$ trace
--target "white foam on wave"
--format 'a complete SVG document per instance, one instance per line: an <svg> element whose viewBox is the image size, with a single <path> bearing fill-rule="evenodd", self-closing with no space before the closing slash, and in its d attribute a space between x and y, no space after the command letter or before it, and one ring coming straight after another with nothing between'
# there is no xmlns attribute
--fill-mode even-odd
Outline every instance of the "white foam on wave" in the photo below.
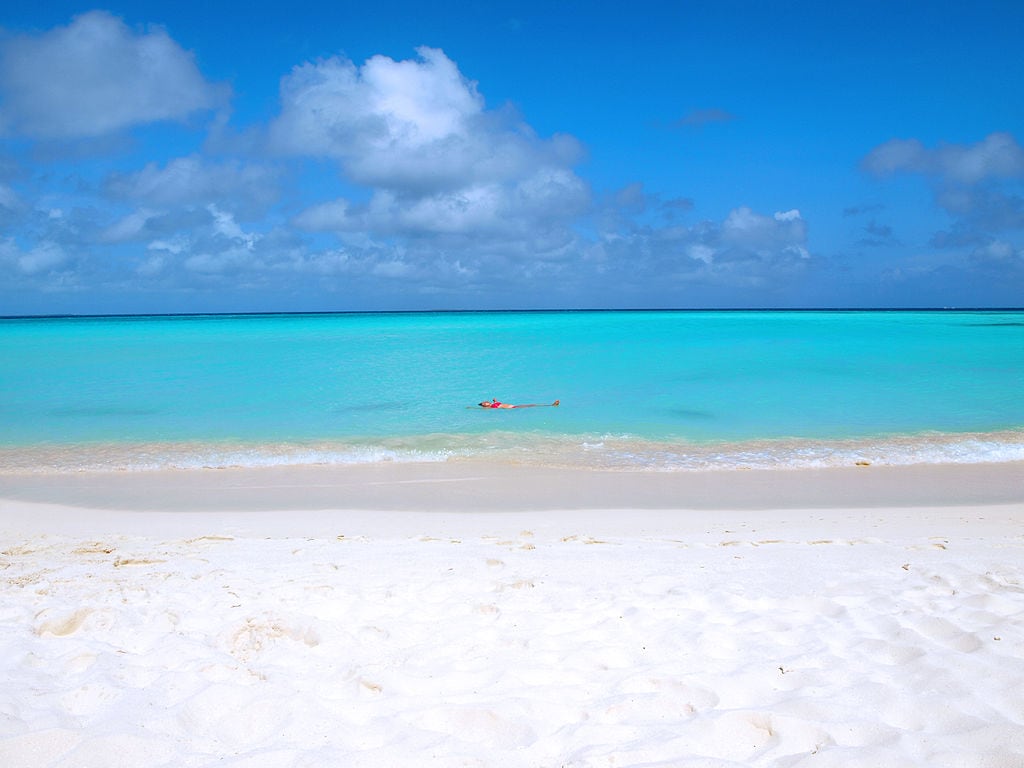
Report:
<svg viewBox="0 0 1024 768"><path fill-rule="evenodd" d="M695 471L755 469L783 470L848 466L857 464L886 465L998 463L1024 461L1024 429L998 432L961 434L936 433L842 440L787 439L707 443L645 440L625 435L576 436L533 433L439 434L375 440L283 443L117 443L35 446L24 448L0 448L0 472L120 471L318 465L348 465L487 460L524 465L630 471Z"/></svg>
<svg viewBox="0 0 1024 768"><path fill-rule="evenodd" d="M932 434L849 440L823 440L785 439L728 443L656 443L619 437L585 442L581 446L592 466L622 470L691 471L733 469L800 469L836 467L863 464L898 466L922 464L967 464L1024 461L1024 431L957 435L951 434Z"/></svg>
<svg viewBox="0 0 1024 768"><path fill-rule="evenodd" d="M371 464L389 462L442 462L450 457L450 451L397 449L382 445L338 445L274 444L233 445L175 443L146 445L109 443L66 446L48 446L14 450L0 448L0 471L20 472L109 471L136 471L244 468L287 466Z"/></svg>

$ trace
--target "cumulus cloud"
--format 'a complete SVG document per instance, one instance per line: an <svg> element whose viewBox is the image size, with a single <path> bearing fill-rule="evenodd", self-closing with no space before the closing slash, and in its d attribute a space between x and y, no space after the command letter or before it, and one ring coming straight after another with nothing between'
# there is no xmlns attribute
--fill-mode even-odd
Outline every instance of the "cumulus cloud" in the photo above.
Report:
<svg viewBox="0 0 1024 768"><path fill-rule="evenodd" d="M92 138L148 122L183 119L197 111L219 108L227 101L227 88L206 82L191 55L177 44L162 27L152 27L146 32L131 31L120 19L100 10L78 16L69 24L36 36L17 36L6 39L0 46L0 132L40 139Z"/></svg>
<svg viewBox="0 0 1024 768"><path fill-rule="evenodd" d="M950 230L935 233L929 241L933 246L943 248L961 248L973 244L994 242L1001 233L1024 228L1024 197L1020 195L1021 181L1024 177L1024 149L1011 134L993 133L975 144L943 144L929 149L916 139L894 139L875 148L862 160L862 167L871 174L882 177L898 173L915 174L927 178L933 189L935 202L953 218Z"/></svg>
<svg viewBox="0 0 1024 768"><path fill-rule="evenodd" d="M537 229L565 224L584 211L589 197L587 188L578 177L566 170L544 169L513 184L477 183L455 190L420 196L401 195L388 190L378 190L366 205L354 205L342 198L312 207L296 217L295 223L304 229L340 232L368 232L380 235L406 235L457 234L481 236L522 236Z"/></svg>
<svg viewBox="0 0 1024 768"><path fill-rule="evenodd" d="M474 84L463 77L453 62L437 49L419 48L420 61L396 61L384 56L374 56L360 68L347 59L336 57L296 67L281 83L282 112L271 128L272 144L285 153L332 157L353 163L357 173L366 174L368 180L388 177L388 153L398 150L406 161L413 151L443 152L448 144L467 140L470 131L469 123L483 112L484 104ZM431 165L437 158L428 156L425 161Z"/></svg>
<svg viewBox="0 0 1024 768"><path fill-rule="evenodd" d="M581 149L573 137L557 136L543 141L509 109L487 110L475 84L464 77L441 50L420 47L418 61L397 61L377 55L360 67L340 57L299 66L281 82L282 110L269 129L271 145L282 153L329 158L339 161L348 176L358 184L414 193L428 194L476 184L521 179L540 167L568 167L580 159Z"/></svg>
<svg viewBox="0 0 1024 768"><path fill-rule="evenodd" d="M151 222L158 214L151 210L143 208L132 212L103 229L99 236L100 242L129 242L145 236Z"/></svg>
<svg viewBox="0 0 1024 768"><path fill-rule="evenodd" d="M674 198L666 200L659 194L648 192L642 183L635 182L601 197L597 202L594 218L599 235L605 243L616 242L614 250L624 254L623 243L673 242L680 234L688 231L683 222L693 209L694 202L687 198ZM660 245L653 250L660 251ZM591 253L601 253L600 249Z"/></svg>
<svg viewBox="0 0 1024 768"><path fill-rule="evenodd" d="M929 175L945 181L969 185L992 179L1024 177L1024 150L1010 133L996 132L974 145L944 144L929 150L917 139L893 139L873 149L861 162L866 171L875 175L884 176L902 172Z"/></svg>
<svg viewBox="0 0 1024 768"><path fill-rule="evenodd" d="M963 224L987 231L999 231L1024 228L1024 198L1010 190L989 185L977 187L946 187L937 191L936 200L944 209L958 217Z"/></svg>
<svg viewBox="0 0 1024 768"><path fill-rule="evenodd" d="M976 249L972 254L973 259L981 264L1000 266L1011 264L1019 270L1024 269L1024 251L1010 243L1002 240L995 240Z"/></svg>
<svg viewBox="0 0 1024 768"><path fill-rule="evenodd" d="M588 208L591 192L571 168L583 155L577 141L568 135L542 139L509 108L488 110L477 88L440 49L421 47L415 60L398 61L375 55L360 67L340 56L296 67L281 83L281 112L269 128L269 143L278 153L318 157L337 162L348 180L372 190L364 203L340 198L313 205L295 217L294 224L309 231L332 231L351 242L351 238L444 237L448 250L458 245L453 236L478 255L494 250L499 239L505 251L518 242L526 258L526 242L535 244L538 235L563 241L569 238L568 227Z"/></svg>
<svg viewBox="0 0 1024 768"><path fill-rule="evenodd" d="M61 265L67 260L67 256L63 249L57 244L52 242L43 242L26 252L20 253L17 257L17 266L24 274L33 274L51 270Z"/></svg>
<svg viewBox="0 0 1024 768"><path fill-rule="evenodd" d="M721 228L721 238L723 243L740 247L755 253L768 254L781 249L806 259L809 255L804 246L807 234L806 223L797 209L776 213L770 217L756 213L747 207L741 207L730 212Z"/></svg>
<svg viewBox="0 0 1024 768"><path fill-rule="evenodd" d="M629 231L604 232L599 246L590 252L589 258L621 286L633 286L637 292L654 288L667 294L673 289L684 290L693 285L763 290L771 287L780 288L810 267L813 260L807 246L807 225L799 211L794 209L767 215L756 212L747 206L731 210L723 221L701 221L689 226L660 226L636 227Z"/></svg>
<svg viewBox="0 0 1024 768"><path fill-rule="evenodd" d="M505 296L532 297L540 291L567 297L550 304L572 306L576 297L604 295L612 305L619 290L632 290L639 306L652 286L668 297L693 285L761 287L784 284L812 262L807 245L807 224L797 209L766 213L738 207L721 220L689 223L695 203L687 198L664 199L637 183L596 197L575 169L584 151L572 136L541 137L510 107L489 108L477 86L441 50L422 47L406 62L376 55L359 66L339 56L297 66L280 81L280 113L264 127L247 129L245 147L207 141L196 154L159 159L99 180L79 178L58 188L41 175L10 183L0 176L0 216L18 206L15 236L0 247L0 263L9 284L175 291L304 293L303 289L388 295L415 306L415 296L453 295L457 304L491 304ZM223 92L203 80L192 59L160 29L134 33L113 17L97 11L41 36L9 39L2 52L3 117L10 132L46 139L98 136L151 120L177 119L220 104ZM44 74L60 80L34 102L24 94ZM305 172L316 182L300 190L285 183ZM142 79L154 87L153 101L139 93ZM78 71L63 74L55 65L66 60ZM62 101L71 90L81 91L84 98ZM69 49L64 59L55 53L58 42Z"/></svg>
<svg viewBox="0 0 1024 768"><path fill-rule="evenodd" d="M31 275L52 271L68 261L68 254L56 243L49 241L44 241L27 250L18 247L13 239L8 238L0 243L0 264L4 264L18 274Z"/></svg>
<svg viewBox="0 0 1024 768"><path fill-rule="evenodd" d="M256 273L266 266L264 255L257 252L257 245L263 237L259 233L247 231L237 223L231 213L210 205L195 213L197 223L186 232L179 231L169 240L151 242L149 248L151 255L159 255L165 258L174 257L185 269L199 273L217 274L250 271Z"/></svg>
<svg viewBox="0 0 1024 768"><path fill-rule="evenodd" d="M1021 257L1019 233L1024 227L1024 197L1021 193L1024 176L1024 149L1010 133L996 132L973 144L944 143L929 148L917 139L895 139L878 146L862 159L861 167L870 174L882 178L897 174L916 175L927 181L931 187L936 205L949 216L949 227L933 232L927 240L928 246L942 252L925 255L914 271L894 269L893 274L911 275L925 287L931 281L968 286L986 284L995 292L1010 296L1014 285L1024 276L1024 261ZM861 245L900 245L889 227L878 226L872 221L865 229L870 237L860 241Z"/></svg>
<svg viewBox="0 0 1024 768"><path fill-rule="evenodd" d="M156 163L148 163L142 170L132 173L114 173L107 180L105 186L107 192L117 198L136 201L152 205L170 206L200 202L219 203L230 201L233 208L261 212L278 200L280 171L266 165L254 162L242 163L236 160L212 161L196 155L171 160L161 167Z"/></svg>

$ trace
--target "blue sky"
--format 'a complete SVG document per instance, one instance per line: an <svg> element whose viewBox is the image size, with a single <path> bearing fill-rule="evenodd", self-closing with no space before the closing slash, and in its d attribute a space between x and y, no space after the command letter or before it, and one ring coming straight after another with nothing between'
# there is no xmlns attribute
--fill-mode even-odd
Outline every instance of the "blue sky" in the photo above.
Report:
<svg viewBox="0 0 1024 768"><path fill-rule="evenodd" d="M0 10L0 314L628 307L1024 306L1024 58L1019 54L1024 8L1020 2L735 2L531 3L294 2L268 9L239 3L120 2L101 6L15 0Z"/></svg>

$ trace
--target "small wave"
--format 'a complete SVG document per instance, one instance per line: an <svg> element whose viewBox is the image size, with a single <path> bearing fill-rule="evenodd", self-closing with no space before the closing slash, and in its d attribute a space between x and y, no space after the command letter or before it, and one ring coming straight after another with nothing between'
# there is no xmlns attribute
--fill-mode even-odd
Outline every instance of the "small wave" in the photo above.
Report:
<svg viewBox="0 0 1024 768"><path fill-rule="evenodd" d="M839 467L856 465L903 466L919 464L967 464L1024 461L1024 432L979 436L936 435L859 440L827 441L785 440L689 445L653 445L644 442L608 441L587 446L586 450L595 466L620 470L683 471L757 469L783 470Z"/></svg>
<svg viewBox="0 0 1024 768"><path fill-rule="evenodd" d="M139 445L135 444L108 443L58 446L37 446L19 449L0 448L0 471L23 473L68 472L136 471L247 468L283 466L372 464L390 462L439 462L447 460L451 454L443 450L403 450L380 445L331 445L273 444L234 445L176 443Z"/></svg>
<svg viewBox="0 0 1024 768"><path fill-rule="evenodd" d="M919 464L1024 462L1024 429L998 432L962 434L935 433L846 440L783 439L708 443L646 440L624 435L566 435L535 433L438 434L374 440L289 443L101 443L0 448L0 472L150 471L155 470L316 465L343 465L461 461L487 461L530 466L664 472L761 469L778 470L839 467L857 465L900 466Z"/></svg>

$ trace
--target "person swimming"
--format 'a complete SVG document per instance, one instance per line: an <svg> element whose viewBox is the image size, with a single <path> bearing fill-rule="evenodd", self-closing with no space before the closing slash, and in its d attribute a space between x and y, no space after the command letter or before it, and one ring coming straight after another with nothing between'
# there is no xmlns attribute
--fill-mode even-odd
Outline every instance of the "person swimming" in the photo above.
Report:
<svg viewBox="0 0 1024 768"><path fill-rule="evenodd" d="M479 406L483 408L498 409L529 408L527 407L556 407L560 405L560 400L556 400L550 404L513 404L503 403L495 399L491 399L493 400L480 402Z"/></svg>

